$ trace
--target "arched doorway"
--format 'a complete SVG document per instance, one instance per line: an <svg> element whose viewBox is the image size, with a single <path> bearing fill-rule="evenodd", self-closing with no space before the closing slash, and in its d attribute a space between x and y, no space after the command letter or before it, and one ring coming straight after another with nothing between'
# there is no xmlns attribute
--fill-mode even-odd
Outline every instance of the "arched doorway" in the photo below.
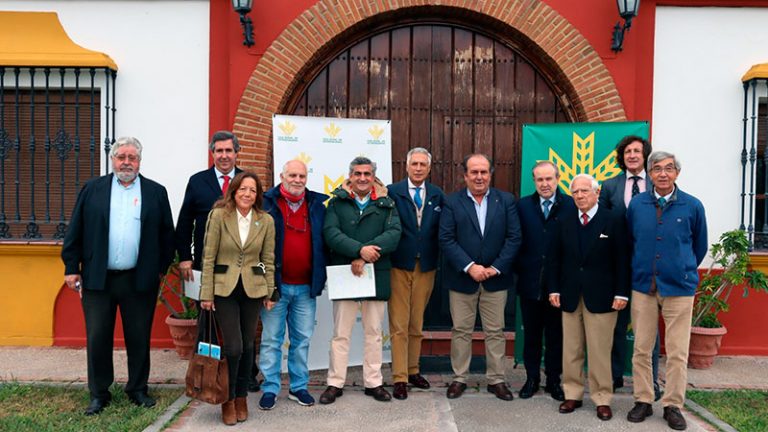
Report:
<svg viewBox="0 0 768 432"><path fill-rule="evenodd" d="M358 35L316 66L290 97L286 112L297 115L355 118L392 119L392 170L395 181L405 177L405 157L408 149L417 146L427 147L433 154L431 181L450 193L463 186L462 158L469 153L482 152L494 158L493 186L519 194L520 172L530 170L520 164L522 125L528 123L572 122L580 120L565 92L551 77L558 74L547 69L524 44L501 34L445 19L439 22L426 19L405 24L382 24L374 31ZM437 285L425 315L425 326L432 329L442 329L451 327L447 289L441 289L443 282L438 271ZM509 296L506 321L509 329L514 329L514 296Z"/></svg>

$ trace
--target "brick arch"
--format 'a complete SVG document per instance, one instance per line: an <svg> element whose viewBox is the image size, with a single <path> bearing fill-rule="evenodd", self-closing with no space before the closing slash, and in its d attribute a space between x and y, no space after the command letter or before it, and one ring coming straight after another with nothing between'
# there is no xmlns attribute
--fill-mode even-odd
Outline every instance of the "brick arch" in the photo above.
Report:
<svg viewBox="0 0 768 432"><path fill-rule="evenodd" d="M291 23L267 49L249 79L237 109L233 129L240 139L242 147L241 159L251 161L250 165L271 183L271 115L284 112L293 92L301 85L306 73L318 62L323 62L344 34L367 24L382 14L405 14L418 8L449 8L470 14L481 14L508 25L533 44L545 63L557 72L555 79L562 81L580 121L621 121L626 119L619 93L612 78L597 52L580 32L556 11L540 0L498 0L482 2L477 10L467 8L464 0L393 0L385 5L367 0L319 0L315 5L305 11Z"/></svg>

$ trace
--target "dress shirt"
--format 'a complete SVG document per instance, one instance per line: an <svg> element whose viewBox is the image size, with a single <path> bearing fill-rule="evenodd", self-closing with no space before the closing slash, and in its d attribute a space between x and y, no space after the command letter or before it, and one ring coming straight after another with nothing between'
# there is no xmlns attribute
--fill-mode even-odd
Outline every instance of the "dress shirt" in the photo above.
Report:
<svg viewBox="0 0 768 432"><path fill-rule="evenodd" d="M591 209L586 212L586 214L588 218L588 222L592 220L597 212L598 210L598 204L595 204ZM583 219L582 215L585 213L580 210L579 209L578 216L580 226L583 222L582 218Z"/></svg>
<svg viewBox="0 0 768 432"><path fill-rule="evenodd" d="M629 171L625 172L626 178L624 197L625 207L628 207L632 197L632 187L634 182L631 178L636 175L628 172ZM637 183L639 188L639 192L642 193L646 191L646 183L647 179L645 170L642 170L640 173L636 174L640 178Z"/></svg>
<svg viewBox="0 0 768 432"><path fill-rule="evenodd" d="M223 187L223 178L221 177L225 176L230 177L230 184L235 175L235 170L234 166L230 172L226 174L225 174L220 171L214 166L214 170L220 189Z"/></svg>
<svg viewBox="0 0 768 432"><path fill-rule="evenodd" d="M488 204L488 197L490 189L484 194L483 198L480 203L478 203L467 187L467 195L471 200L474 205L478 221L479 226L482 234L484 235L484 231L487 214ZM468 273L469 268L476 262L472 261L462 270L466 273ZM499 274L501 274L499 270L492 266L491 267Z"/></svg>
<svg viewBox="0 0 768 432"><path fill-rule="evenodd" d="M666 202L667 203L668 203L672 200L673 201L675 197L674 198L674 193L676 189L676 184L673 188L672 192L668 194L663 196L658 193L654 187L654 195L657 201L661 198L665 198Z"/></svg>
<svg viewBox="0 0 768 432"><path fill-rule="evenodd" d="M550 213L555 202L556 194L555 192L553 195L548 198L545 198L540 195L539 194L540 202L540 208L544 213L544 203L547 201L551 202L548 208L548 209Z"/></svg>
<svg viewBox="0 0 768 432"><path fill-rule="evenodd" d="M422 219L423 211L424 207L426 204L426 182L422 182L422 184L418 187L420 188L419 193L423 207L419 208L417 207L415 201L415 196L417 185L416 187L409 178L407 181L408 184L409 194L413 202L417 217L417 226L420 227Z"/></svg>
<svg viewBox="0 0 768 432"><path fill-rule="evenodd" d="M120 184L117 175L113 175L110 199L108 246L108 258L107 269L112 270L126 270L134 268L137 262L141 231L141 190L140 179L137 175L135 180L127 186Z"/></svg>
<svg viewBox="0 0 768 432"><path fill-rule="evenodd" d="M249 213L245 217L241 214L239 210L236 210L238 217L238 225L241 243L242 246L244 246L248 236L252 219L253 210L249 211Z"/></svg>

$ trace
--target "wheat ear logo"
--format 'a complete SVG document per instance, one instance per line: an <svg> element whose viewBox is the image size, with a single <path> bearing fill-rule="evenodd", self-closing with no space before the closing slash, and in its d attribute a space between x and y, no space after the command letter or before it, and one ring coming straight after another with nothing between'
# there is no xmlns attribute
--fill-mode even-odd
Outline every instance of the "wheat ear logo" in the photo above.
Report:
<svg viewBox="0 0 768 432"><path fill-rule="evenodd" d="M590 133L585 139L574 132L572 142L572 159L570 165L556 152L551 147L549 150L549 160L556 165L560 173L559 187L570 196L570 184L573 178L578 174L584 173L592 175L599 183L621 173L621 171L616 162L615 155L613 151L607 156L596 166L594 157L595 149L595 132Z"/></svg>
<svg viewBox="0 0 768 432"><path fill-rule="evenodd" d="M329 125L324 128L324 130L328 135L329 137L334 138L341 132L341 128L337 126L333 121Z"/></svg>
<svg viewBox="0 0 768 432"><path fill-rule="evenodd" d="M282 123L283 124L278 124L278 126L283 133L284 134L289 136L292 135L296 128L296 125L287 120Z"/></svg>
<svg viewBox="0 0 768 432"><path fill-rule="evenodd" d="M300 161L307 165L312 161L312 157L303 152L302 152L293 158Z"/></svg>
<svg viewBox="0 0 768 432"><path fill-rule="evenodd" d="M382 135L384 131L385 130L377 125L374 125L368 129L369 134L371 135L374 140L378 140L381 135Z"/></svg>

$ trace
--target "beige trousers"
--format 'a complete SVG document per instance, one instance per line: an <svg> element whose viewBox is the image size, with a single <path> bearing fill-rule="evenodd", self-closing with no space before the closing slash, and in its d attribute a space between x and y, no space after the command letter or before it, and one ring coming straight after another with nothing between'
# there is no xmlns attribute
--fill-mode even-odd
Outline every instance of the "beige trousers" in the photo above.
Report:
<svg viewBox="0 0 768 432"><path fill-rule="evenodd" d="M610 405L613 395L611 365L611 353L613 342L613 334L617 318L617 312L601 313L592 313L588 311L581 297L577 308L573 313L563 312L562 318L563 334L563 388L566 399L577 400L582 400L584 395L584 374L585 344L587 353L588 365L588 379L591 399L597 406L604 405Z"/></svg>
<svg viewBox="0 0 768 432"><path fill-rule="evenodd" d="M654 397L652 374L651 354L655 343L658 328L659 310L665 323L666 381L663 397L661 401L663 406L683 407L687 383L687 369L693 301L694 296L677 296L663 297L658 294L650 295L633 290L631 306L632 324L635 335L635 341L632 361L633 365L634 399L638 402L653 403Z"/></svg>
<svg viewBox="0 0 768 432"><path fill-rule="evenodd" d="M507 290L491 292L485 290L481 284L480 288L476 293L470 294L461 293L451 290L449 294L450 311L453 323L451 339L451 362L454 373L454 380L459 382L466 383L472 352L472 336L476 319L476 313L479 308L485 340L486 363L487 367L486 374L487 384L492 385L505 382L505 375L504 362L506 343L503 331L504 325L504 313L507 296Z"/></svg>
<svg viewBox="0 0 768 432"><path fill-rule="evenodd" d="M341 388L345 385L349 353L350 337L359 311L362 311L362 321L364 336L363 371L363 378L365 387L370 388L381 386L383 382L381 370L382 362L382 324L386 305L386 301L368 301L338 300L333 302L334 334L331 342L330 359L327 381L327 385Z"/></svg>

